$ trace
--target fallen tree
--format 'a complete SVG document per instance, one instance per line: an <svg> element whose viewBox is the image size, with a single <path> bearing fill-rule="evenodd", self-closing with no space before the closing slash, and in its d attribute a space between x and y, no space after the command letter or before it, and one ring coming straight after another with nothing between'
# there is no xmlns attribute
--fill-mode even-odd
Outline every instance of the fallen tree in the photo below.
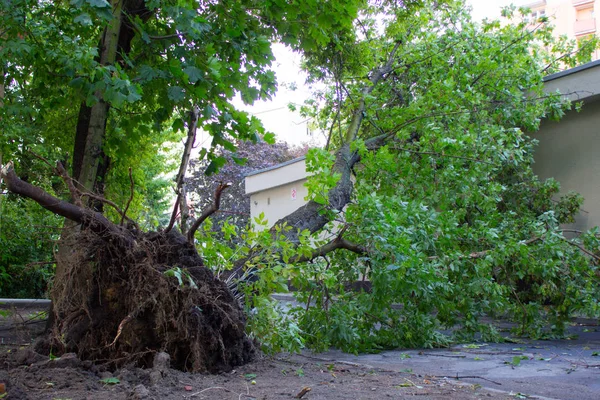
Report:
<svg viewBox="0 0 600 400"><path fill-rule="evenodd" d="M349 351L372 351L385 346L432 346L447 343L439 328L457 328L455 338L499 338L496 330L481 321L482 315L504 315L519 321L522 331L540 337L549 323L559 335L572 312L598 313L594 282L597 266L561 236L560 223L571 220L582 200L573 194L555 202L556 182L540 182L531 171L533 142L520 129L536 129L541 118L560 114L570 107L559 95L542 93L542 55L530 53L538 35L547 39L546 27L531 33L525 24L503 27L493 21L482 26L471 22L459 2L376 2L353 26L345 3L330 2L331 10L318 10L344 16L331 35L323 38L321 30L298 31L298 26L282 22L277 8L235 8L237 16L251 16L261 30L273 18L299 37L281 36L282 40L322 40L323 48L305 47L309 74L330 84L306 113L331 132L327 150L308 152L310 201L266 230L240 234L241 244L233 250L197 232L204 220L217 211L226 182L219 184L212 203L195 221L187 208L185 176L197 125L207 128L214 138L213 145L233 148L230 140L251 138L261 132L257 123L222 99L233 97L232 83L251 101L273 90L267 71L256 71L254 63L267 63L269 52L251 53L258 40L249 31L242 35L230 26L231 10L221 15L220 3L209 4L197 21L171 25L170 18L181 17L180 9L155 9L157 25L144 14L134 19L112 7L112 21L121 18L137 33L131 47L121 44L113 63L96 65L97 70L143 82L146 107L139 112L160 126L168 102L170 117L185 104L187 108L172 125L178 130L189 129L176 183L177 200L165 229L146 233L127 214L135 194L133 174L126 174L119 202L105 199L112 189L105 173L138 154L111 158L123 129L131 127L127 116L118 115L113 132L103 132L104 156L91 138L87 153L111 163L83 163L94 170L95 178L83 180L80 168L71 179L61 164L55 167L69 193L67 202L18 178L10 163L2 168L2 178L9 191L28 197L73 222L65 227L53 293L54 319L46 351L74 351L84 358L116 364L133 361L147 366L157 351L168 351L175 367L198 371L221 371L248 360L253 350L245 329L272 349L327 348L333 345ZM212 252L224 250L218 255L238 277L254 270L257 279L243 287L248 317L230 291L203 263ZM134 105L138 86L112 82L111 90L99 94L101 85L90 85L85 93L111 105L106 111L116 114L130 108L112 97L116 88ZM293 320L277 311L270 296L290 281L305 306L292 310ZM183 46L161 46L171 59L167 67L161 54L154 61L156 70L131 63L148 55L140 49L145 41L175 41ZM371 281L371 293L348 291L345 283L363 279ZM254 58L239 69L237 48L244 45ZM207 149L208 172L214 172L224 160ZM205 46L205 21L219 38ZM594 235L586 236L586 249L593 254L599 243ZM85 103L79 112L78 129L87 121ZM142 117L134 127L152 136ZM98 134L98 121L89 124L88 135ZM103 41L119 27L108 24ZM157 79L169 100L156 94ZM197 53L206 54L210 64L204 65ZM186 10L196 18L198 11L192 5ZM214 58L214 46L223 52ZM328 18L317 18L328 27ZM105 128L110 119L100 118Z"/></svg>

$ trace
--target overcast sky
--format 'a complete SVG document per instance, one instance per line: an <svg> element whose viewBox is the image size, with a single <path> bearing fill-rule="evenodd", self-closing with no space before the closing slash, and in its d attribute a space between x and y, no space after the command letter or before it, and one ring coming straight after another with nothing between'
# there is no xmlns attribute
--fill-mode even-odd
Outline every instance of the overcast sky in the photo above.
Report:
<svg viewBox="0 0 600 400"><path fill-rule="evenodd" d="M235 104L242 109L249 111L261 119L266 129L276 134L279 141L286 141L291 144L299 144L305 142L315 142L315 144L324 144L323 135L318 132L309 132L309 122L296 112L290 112L287 107L290 102L300 104L309 97L310 93L304 86L305 77L299 70L301 60L299 55L293 53L282 45L274 45L276 60L274 67L279 83L279 89L275 98L271 101L257 103L253 107L244 106L241 101ZM499 17L501 7L511 3L523 4L523 1L515 0L466 0L473 8L473 17L478 20L486 17L491 18ZM295 83L298 88L294 91L287 89L284 84ZM205 145L209 145L210 138L204 134Z"/></svg>

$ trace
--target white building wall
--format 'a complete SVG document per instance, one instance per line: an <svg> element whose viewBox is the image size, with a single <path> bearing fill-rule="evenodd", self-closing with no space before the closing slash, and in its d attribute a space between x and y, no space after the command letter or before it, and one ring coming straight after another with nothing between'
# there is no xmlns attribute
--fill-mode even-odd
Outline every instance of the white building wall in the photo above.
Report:
<svg viewBox="0 0 600 400"><path fill-rule="evenodd" d="M304 157L284 164L256 172L246 177L245 185L246 189L246 194L250 194L251 217L253 220L262 213L268 221L268 227L261 226L256 229L264 229L270 227L280 219L291 213L306 203L305 198L308 194L308 190L304 185L306 181L306 165Z"/></svg>

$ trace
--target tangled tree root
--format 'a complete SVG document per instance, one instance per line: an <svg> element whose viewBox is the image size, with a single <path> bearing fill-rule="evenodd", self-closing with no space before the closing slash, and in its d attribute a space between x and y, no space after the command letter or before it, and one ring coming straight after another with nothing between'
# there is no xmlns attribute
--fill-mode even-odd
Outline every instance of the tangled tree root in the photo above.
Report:
<svg viewBox="0 0 600 400"><path fill-rule="evenodd" d="M58 257L59 268L64 272L58 276L51 294L53 301L53 323L46 338L38 344L37 348L57 355L68 352L76 352L81 359L110 363L117 367L126 363L133 363L143 367L151 366L156 352L165 351L171 356L171 366L178 369L197 372L217 372L231 370L234 366L249 362L255 349L245 333L245 317L241 308L224 283L214 277L211 271L204 267L195 249L178 232L162 233L137 233L123 231L133 238L101 236L81 231L68 247L73 250Z"/></svg>

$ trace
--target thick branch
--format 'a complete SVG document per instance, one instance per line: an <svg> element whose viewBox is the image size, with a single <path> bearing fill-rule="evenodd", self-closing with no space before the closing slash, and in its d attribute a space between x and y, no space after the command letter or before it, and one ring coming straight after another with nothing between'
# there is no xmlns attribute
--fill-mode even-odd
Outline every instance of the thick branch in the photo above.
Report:
<svg viewBox="0 0 600 400"><path fill-rule="evenodd" d="M102 235L107 233L122 234L124 231L107 219L101 214L56 198L38 187L30 184L18 178L11 163L9 163L0 169L0 176L10 192L32 199L46 209L56 214L78 223L85 225L95 232Z"/></svg>
<svg viewBox="0 0 600 400"><path fill-rule="evenodd" d="M182 194L178 194L175 201L172 212L170 220L168 225L163 232L167 233L171 231L174 226L177 217L181 195Z"/></svg>
<svg viewBox="0 0 600 400"><path fill-rule="evenodd" d="M311 201L306 204L291 214L278 221L272 229L274 232L276 226L287 224L293 228L285 233L287 239L293 242L298 242L298 232L307 229L313 233L323 228L330 220L330 216L325 213L325 209L341 212L351 199L353 184L351 178L352 168L360 158L357 153L350 150L351 143L356 139L366 111L366 99L391 70L396 59L396 54L402 42L396 42L385 64L371 72L368 83L362 90L358 106L353 112L353 116L345 135L344 142L336 154L336 158L332 172L340 175L340 179L335 187L329 191L329 202L327 206ZM384 134L369 141L371 145L379 147L393 134Z"/></svg>
<svg viewBox="0 0 600 400"><path fill-rule="evenodd" d="M345 144L338 150L332 172L340 174L340 178L337 184L329 191L328 198L328 205L320 204L314 201L310 201L285 217L276 222L271 231L275 233L276 227L286 224L294 228L284 232L284 234L288 240L294 243L298 243L298 231L308 230L312 233L319 231L330 221L331 217L324 211L331 210L339 213L350 201L353 188L353 184L351 179L352 167L357 160L354 153L350 151L350 144Z"/></svg>
<svg viewBox="0 0 600 400"><path fill-rule="evenodd" d="M367 250L361 246L347 240L340 236L332 241L314 250L313 251L310 256L299 256L294 258L290 260L290 263L300 263L310 261L318 257L323 256L329 253L338 249L345 249L351 251L360 255L366 254Z"/></svg>
<svg viewBox="0 0 600 400"><path fill-rule="evenodd" d="M354 112L350 124L346 133L346 143L350 143L358 137L359 130L365 115L366 107L366 99L373 91L379 82L383 79L385 75L392 71L392 67L395 60L395 55L401 44L399 40L395 45L390 54L386 63L378 69L374 70L369 78L370 85L365 86L362 91L362 95L359 101L358 106Z"/></svg>
<svg viewBox="0 0 600 400"><path fill-rule="evenodd" d="M194 106L190 112L189 119L187 136L181 161L179 171L176 177L176 187L177 199L173 209L171 221L165 232L169 232L174 227L174 219L173 217L177 215L177 208L180 208L181 212L181 230L183 234L185 234L186 228L186 221L188 217L187 200L184 187L185 183L185 176L189 163L196 136L197 124L198 120L199 110L197 106Z"/></svg>
<svg viewBox="0 0 600 400"><path fill-rule="evenodd" d="M215 192L214 200L210 207L204 210L201 215L191 226L187 234L188 242L193 244L194 238L195 233L200 226L208 217L220 209L220 201L222 192L227 188L231 186L230 182L224 184L222 183L219 184Z"/></svg>

